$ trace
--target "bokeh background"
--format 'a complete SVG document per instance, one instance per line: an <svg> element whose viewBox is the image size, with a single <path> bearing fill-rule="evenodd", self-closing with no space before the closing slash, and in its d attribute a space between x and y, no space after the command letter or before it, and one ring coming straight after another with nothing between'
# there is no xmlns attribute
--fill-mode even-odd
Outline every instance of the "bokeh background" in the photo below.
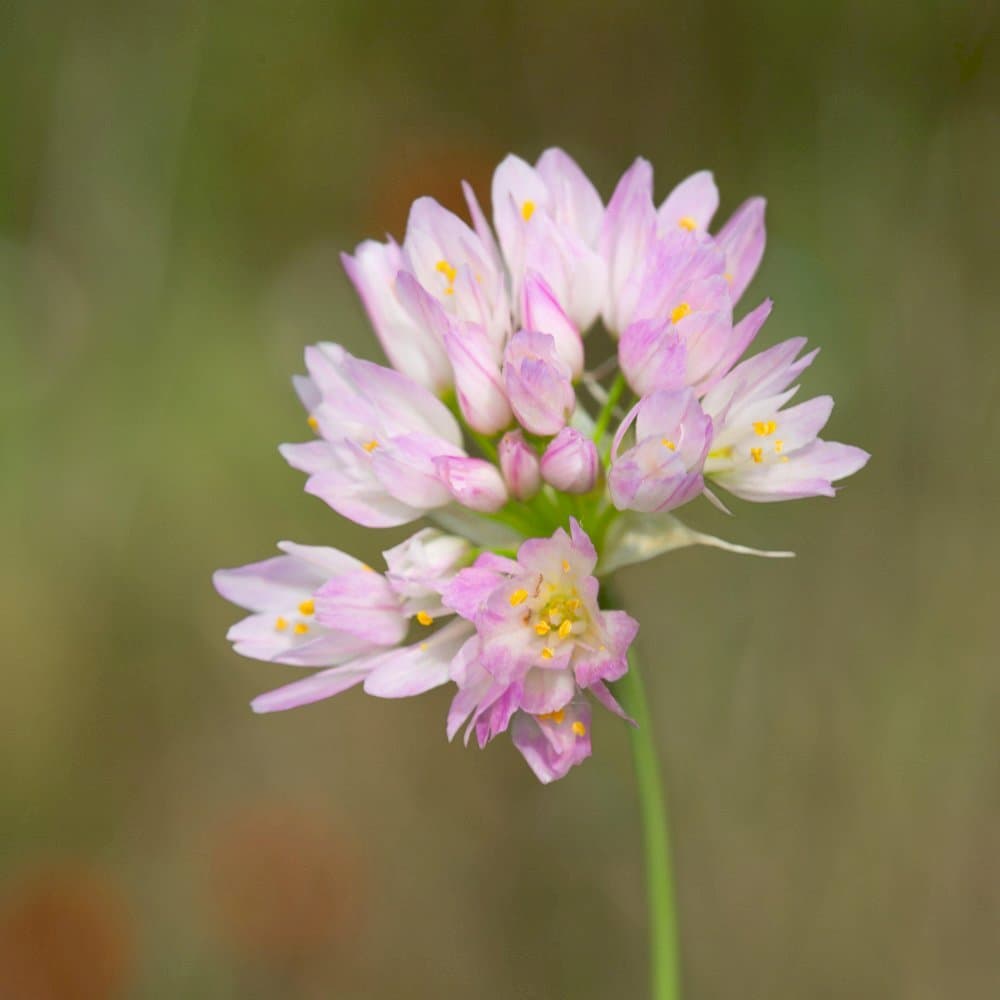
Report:
<svg viewBox="0 0 1000 1000"><path fill-rule="evenodd" d="M268 556L280 538L348 547L372 562L404 532L360 532L308 495L275 446L308 435L289 381L308 342L333 338L372 358L379 353L337 260L365 236L402 232L409 200L427 192L454 206L463 176L486 198L492 166L509 150L533 159L548 144L564 145L597 180L604 196L637 153L655 162L659 195L696 168L715 169L726 213L753 192L769 196L769 253L748 298L777 300L763 343L805 333L824 348L804 387L837 397L831 436L864 445L875 457L836 500L737 508L734 520L696 504L697 526L755 545L797 549L796 561L762 562L691 549L621 575L619 583L639 619L675 830L687 997L982 999L1000 996L1000 663L997 654L998 472L997 37L987 6L946 3L626 2L378 3L15 0L3 6L0 72L0 518L4 538L0 577L0 997L7 998L641 998L646 970L642 870L626 734L610 717L597 726L595 758L555 787L541 788L505 740L480 753L444 742L445 690L405 704L366 699L358 692L283 716L252 717L247 700L289 678L287 669L236 658L223 637L237 613L211 591L210 571Z"/></svg>

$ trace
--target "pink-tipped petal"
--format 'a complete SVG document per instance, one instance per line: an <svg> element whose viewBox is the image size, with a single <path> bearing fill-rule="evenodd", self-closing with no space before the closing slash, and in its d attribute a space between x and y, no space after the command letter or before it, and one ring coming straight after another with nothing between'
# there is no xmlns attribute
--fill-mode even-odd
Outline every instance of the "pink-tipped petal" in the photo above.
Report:
<svg viewBox="0 0 1000 1000"><path fill-rule="evenodd" d="M665 230L680 230L705 233L719 205L719 194L711 171L703 170L690 176L676 186L661 205L657 213L660 226Z"/></svg>
<svg viewBox="0 0 1000 1000"><path fill-rule="evenodd" d="M473 458L443 457L436 460L435 464L442 481L454 499L464 506L483 513L492 513L504 506L508 498L506 487L498 469L487 461Z"/></svg>
<svg viewBox="0 0 1000 1000"><path fill-rule="evenodd" d="M570 704L554 718L539 718L525 712L518 712L513 719L511 735L513 743L522 754L536 776L544 785L564 777L571 768L591 755L590 725L591 721L590 707L585 700Z"/></svg>
<svg viewBox="0 0 1000 1000"><path fill-rule="evenodd" d="M732 302L737 302L756 273L763 256L766 238L765 223L764 219L766 203L765 199L757 197L744 202L733 214L716 236L716 241L726 255L726 276L730 283Z"/></svg>

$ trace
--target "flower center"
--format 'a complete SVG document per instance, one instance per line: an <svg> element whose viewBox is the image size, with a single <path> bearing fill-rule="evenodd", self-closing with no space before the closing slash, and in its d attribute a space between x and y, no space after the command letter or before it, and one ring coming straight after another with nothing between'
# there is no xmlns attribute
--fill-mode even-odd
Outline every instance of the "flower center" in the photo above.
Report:
<svg viewBox="0 0 1000 1000"><path fill-rule="evenodd" d="M688 315L691 311L691 306L686 302L682 302L672 310L670 316L671 322L675 324Z"/></svg>
<svg viewBox="0 0 1000 1000"><path fill-rule="evenodd" d="M446 277L447 284L443 294L450 295L454 295L454 285L457 274L457 270L448 260L442 259L435 264L435 269Z"/></svg>

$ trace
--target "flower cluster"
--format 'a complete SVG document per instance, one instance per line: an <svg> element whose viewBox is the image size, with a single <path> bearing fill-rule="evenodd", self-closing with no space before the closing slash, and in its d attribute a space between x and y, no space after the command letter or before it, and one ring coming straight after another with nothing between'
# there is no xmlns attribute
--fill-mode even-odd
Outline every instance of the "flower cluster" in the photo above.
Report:
<svg viewBox="0 0 1000 1000"><path fill-rule="evenodd" d="M427 518L436 522L387 552L381 573L334 549L282 543L283 556L215 575L218 592L252 613L228 633L242 655L322 669L254 701L256 711L277 711L325 698L358 684L381 698L415 695L450 682L457 686L446 726L451 739L462 727L482 745L506 730L538 777L547 783L590 754L590 697L625 718L608 685L627 671L627 652L639 625L624 611L601 609L596 574L692 541L722 542L688 531L668 512L703 495L725 511L717 489L754 502L834 494L833 483L859 469L869 457L860 449L818 438L833 408L828 396L790 405L798 377L816 355L795 338L741 361L772 309L768 300L736 317L737 305L761 262L765 240L763 199L749 199L713 234L709 230L720 199L710 172L695 173L656 206L651 165L640 158L622 177L607 205L573 159L551 148L533 166L510 155L493 174L491 228L471 188L464 186L472 226L427 197L413 203L403 243L367 241L342 259L392 367L357 358L329 342L306 349L307 374L294 380L315 438L281 447L287 462L307 474L306 488L346 518L369 528L396 526ZM617 344L616 357L588 369L583 337L600 320Z"/></svg>

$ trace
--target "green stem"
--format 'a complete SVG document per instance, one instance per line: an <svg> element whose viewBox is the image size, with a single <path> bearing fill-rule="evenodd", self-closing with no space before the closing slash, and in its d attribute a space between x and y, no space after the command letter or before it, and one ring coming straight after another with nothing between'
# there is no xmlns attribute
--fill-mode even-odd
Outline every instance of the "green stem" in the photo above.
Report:
<svg viewBox="0 0 1000 1000"><path fill-rule="evenodd" d="M592 439L599 445L606 431L611 419L613 411L623 392L626 384L624 375L620 371L609 389L607 398L596 420Z"/></svg>
<svg viewBox="0 0 1000 1000"><path fill-rule="evenodd" d="M485 435L469 429L469 434L485 457L495 463L498 459L498 452L496 447L492 441Z"/></svg>
<svg viewBox="0 0 1000 1000"><path fill-rule="evenodd" d="M646 695L633 646L629 653L629 671L615 686L616 694L637 725L631 732L631 744L643 832L648 897L652 1000L680 1000L680 983L677 926L666 803Z"/></svg>

